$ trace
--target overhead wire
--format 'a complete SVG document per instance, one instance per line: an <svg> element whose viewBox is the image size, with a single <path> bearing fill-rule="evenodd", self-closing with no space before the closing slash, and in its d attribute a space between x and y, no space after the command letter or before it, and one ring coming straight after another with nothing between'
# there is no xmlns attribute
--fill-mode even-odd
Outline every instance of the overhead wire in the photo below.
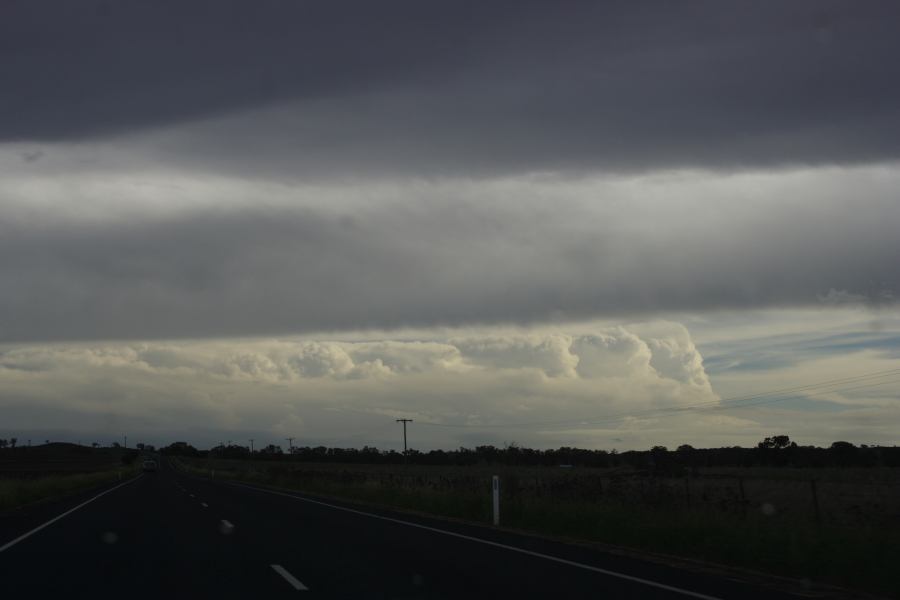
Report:
<svg viewBox="0 0 900 600"><path fill-rule="evenodd" d="M827 380L817 383L795 386L723 399L669 407L663 407L616 413L593 417L586 417L554 421L535 421L531 422L482 424L478 423L456 424L419 421L419 425L436 427L494 429L527 429L533 427L541 427L578 424L593 424L625 420L640 416L652 417L667 413L675 413L696 410L729 410L797 399L794 395L787 396L783 394L805 391L813 391L802 397L820 396L827 393L847 391L896 383L900 383L900 379L839 389L846 385L874 379L879 379L900 375L900 367L856 376ZM761 400L758 402L748 402L753 400Z"/></svg>

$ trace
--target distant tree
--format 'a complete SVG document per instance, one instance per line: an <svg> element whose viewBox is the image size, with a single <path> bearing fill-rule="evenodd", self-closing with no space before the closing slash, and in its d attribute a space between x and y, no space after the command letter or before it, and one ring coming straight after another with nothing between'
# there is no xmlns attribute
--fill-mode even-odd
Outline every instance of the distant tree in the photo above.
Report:
<svg viewBox="0 0 900 600"><path fill-rule="evenodd" d="M676 450L676 460L682 465L686 467L697 467L698 465L699 454L695 448L688 444L681 444Z"/></svg>
<svg viewBox="0 0 900 600"><path fill-rule="evenodd" d="M195 457L201 455L198 449L183 441L178 441L160 449L163 454L179 455L184 456L191 456Z"/></svg>
<svg viewBox="0 0 900 600"><path fill-rule="evenodd" d="M791 442L789 436L785 435L775 435L777 436L767 437L756 446L761 449L780 449L790 447L796 447L796 443Z"/></svg>
<svg viewBox="0 0 900 600"><path fill-rule="evenodd" d="M487 463L492 463L497 462L499 451L494 445L483 445L481 446L476 446L475 451L479 461Z"/></svg>
<svg viewBox="0 0 900 600"><path fill-rule="evenodd" d="M5 448L8 444L7 440L2 438L0 438L0 448Z"/></svg>
<svg viewBox="0 0 900 600"><path fill-rule="evenodd" d="M264 454L275 455L282 455L283 451L281 447L273 444L269 444L260 451Z"/></svg>
<svg viewBox="0 0 900 600"><path fill-rule="evenodd" d="M15 448L17 444L17 440L18 441L16 437L13 437L9 439L9 441L10 447Z"/></svg>
<svg viewBox="0 0 900 600"><path fill-rule="evenodd" d="M96 442L93 442L92 444L92 448L98 448L99 446L100 445Z"/></svg>
<svg viewBox="0 0 900 600"><path fill-rule="evenodd" d="M841 466L849 466L855 463L858 455L859 451L852 443L844 441L836 441L831 444L828 452L831 463Z"/></svg>
<svg viewBox="0 0 900 600"><path fill-rule="evenodd" d="M649 453L649 461L651 465L656 465L662 462L666 462L668 458L668 449L664 446L658 445L652 447Z"/></svg>
<svg viewBox="0 0 900 600"><path fill-rule="evenodd" d="M137 443L136 446L137 449L143 451L145 448L145 444L143 443Z"/></svg>
<svg viewBox="0 0 900 600"><path fill-rule="evenodd" d="M830 450L839 451L855 450L856 447L850 442L842 441L836 441L831 444ZM862 445L863 448L866 448L866 445Z"/></svg>

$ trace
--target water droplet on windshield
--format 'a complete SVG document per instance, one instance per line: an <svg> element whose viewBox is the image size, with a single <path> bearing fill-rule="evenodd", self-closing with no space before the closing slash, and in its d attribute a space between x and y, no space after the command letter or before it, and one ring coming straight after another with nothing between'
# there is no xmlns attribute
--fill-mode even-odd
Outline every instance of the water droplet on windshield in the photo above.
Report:
<svg viewBox="0 0 900 600"><path fill-rule="evenodd" d="M118 535L114 532L108 531L101 534L101 539L104 543L109 544L115 544L118 540Z"/></svg>

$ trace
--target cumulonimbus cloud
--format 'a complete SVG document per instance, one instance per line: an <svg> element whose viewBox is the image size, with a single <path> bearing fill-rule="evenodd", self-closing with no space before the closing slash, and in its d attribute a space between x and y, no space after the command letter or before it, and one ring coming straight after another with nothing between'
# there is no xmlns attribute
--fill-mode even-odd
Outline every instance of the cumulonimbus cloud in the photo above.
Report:
<svg viewBox="0 0 900 600"><path fill-rule="evenodd" d="M220 342L162 342L12 347L0 353L0 367L7 372L41 373L88 369L133 369L159 375L192 372L209 376L273 382L325 378L337 381L374 377L435 373L457 373L534 370L549 378L591 379L639 376L653 376L707 388L709 384L702 367L702 359L685 328L675 323L655 322L648 325L634 325L629 328L652 332L644 338L621 326L580 334L546 331L512 333L508 331L478 335L470 333L441 340L381 340L377 341L275 340Z"/></svg>
<svg viewBox="0 0 900 600"><path fill-rule="evenodd" d="M135 423L149 431L212 425L233 429L275 430L284 419L332 421L341 412L367 415L368 422L381 422L389 415L414 414L421 422L453 427L527 420L557 420L561 410L588 416L611 411L643 411L689 403L709 403L718 400L702 367L702 359L683 325L660 322L626 327L588 327L581 331L496 330L484 333L458 332L447 337L365 340L272 339L21 346L0 351L1 402L17 422L11 428L53 427L45 413L56 406L76 430L104 415Z"/></svg>
<svg viewBox="0 0 900 600"><path fill-rule="evenodd" d="M161 443L183 438L210 445L229 439L275 439L295 435L304 444L397 446L394 418L414 418L414 447L425 448L513 441L532 446L642 447L662 443L723 444L754 443L773 430L786 430L808 442L825 443L834 439L888 439L898 417L892 378L867 378L864 390L854 378L847 391L833 385L785 396L766 396L763 406L737 407L727 396L784 386L786 359L766 367L774 376L754 364L723 372L723 359L753 361L763 355L785 353L783 336L755 330L738 344L742 331L724 328L729 343L710 345L716 364L714 390L691 333L679 323L654 321L615 326L595 322L547 327L407 331L397 337L360 333L332 339L301 338L11 345L0 350L0 402L7 436L65 439L117 439L126 430L130 439ZM870 351L871 342L848 350L846 335L832 339L820 329L834 317L852 320L854 332L864 311L808 312L810 342L789 358L798 385L889 368L897 346L896 333L886 336L881 352Z"/></svg>

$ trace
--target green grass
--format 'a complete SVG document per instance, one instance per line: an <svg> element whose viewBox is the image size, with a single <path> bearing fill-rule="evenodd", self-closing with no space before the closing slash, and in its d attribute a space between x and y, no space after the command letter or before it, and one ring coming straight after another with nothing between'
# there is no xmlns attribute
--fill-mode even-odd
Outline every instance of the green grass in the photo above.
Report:
<svg viewBox="0 0 900 600"><path fill-rule="evenodd" d="M673 503L652 505L635 498L603 496L593 502L564 494L541 495L528 490L505 494L500 506L503 526L547 535L602 543L762 571L774 574L900 596L900 585L894 565L900 564L900 529L888 519L877 519L879 526L840 526L835 523L817 523L807 514L785 511L767 517L753 506L747 511L717 510L710 504L689 509ZM206 477L214 467L216 479L234 479L383 506L488 524L491 517L488 472L499 472L512 490L514 481L537 475L557 482L572 478L590 481L591 475L549 469L404 467L286 464L240 461L180 461L181 468ZM427 481L429 477L452 481L449 489L435 489L417 482ZM807 485L790 485L783 488L793 493L808 494ZM805 495L796 501L802 505L808 501Z"/></svg>
<svg viewBox="0 0 900 600"><path fill-rule="evenodd" d="M125 479L134 475L137 471L137 465L128 466L124 465L118 468L88 473L58 475L28 479L0 479L0 511L7 510L40 501L61 497L81 491L116 481L120 478Z"/></svg>
<svg viewBox="0 0 900 600"><path fill-rule="evenodd" d="M829 582L854 588L896 593L900 590L894 568L900 558L900 538L895 531L819 526L809 522L795 522L758 515L741 516L694 511L680 511L594 503L552 503L545 501L522 500L505 505L504 523L518 528L579 539L596 541L655 552L732 565L795 578Z"/></svg>

